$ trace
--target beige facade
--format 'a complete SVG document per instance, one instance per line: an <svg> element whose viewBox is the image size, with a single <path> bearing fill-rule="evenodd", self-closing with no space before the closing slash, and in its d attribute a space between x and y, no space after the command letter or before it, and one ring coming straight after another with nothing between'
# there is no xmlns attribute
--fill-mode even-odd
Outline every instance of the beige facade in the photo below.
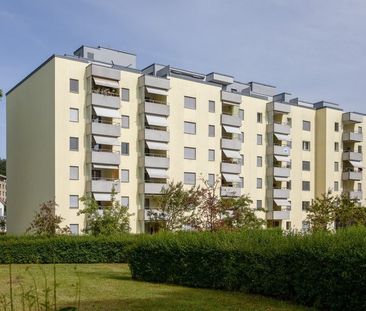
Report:
<svg viewBox="0 0 366 311"><path fill-rule="evenodd" d="M77 215L81 205L78 199L86 193L92 193L102 209L108 202L113 187L121 202L130 207L132 232L150 232L155 229L150 225L148 214L156 208L156 197L168 181L182 181L188 186L201 183L203 179L221 178L220 195L230 197L248 194L253 201L253 209L265 208L266 212L256 212L271 226L300 230L306 227L306 208L312 199L330 189L338 193L345 191L351 196L362 200L366 192L362 168L364 159L362 130L365 125L364 115L357 113L345 113L337 105L325 102L310 104L284 93L277 94L275 87L254 82L246 83L236 82L232 76L215 73L205 75L162 65L154 64L142 70L135 69L135 55L103 48L82 47L72 56L53 56L7 93L8 232L20 233L26 230L38 205L46 200L55 199L58 205L57 211L74 233L81 233L84 226L84 218ZM113 63L105 63L106 59L112 59Z"/></svg>

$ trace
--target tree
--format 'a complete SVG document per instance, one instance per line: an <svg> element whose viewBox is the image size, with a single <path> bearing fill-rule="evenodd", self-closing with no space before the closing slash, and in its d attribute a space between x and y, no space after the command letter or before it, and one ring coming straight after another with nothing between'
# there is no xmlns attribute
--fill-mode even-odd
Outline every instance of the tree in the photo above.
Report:
<svg viewBox="0 0 366 311"><path fill-rule="evenodd" d="M337 229L354 225L366 225L366 208L360 205L358 199L352 199L345 193L343 193L335 198L335 203L334 218Z"/></svg>
<svg viewBox="0 0 366 311"><path fill-rule="evenodd" d="M6 159L1 159L0 157L0 175L5 175L6 177Z"/></svg>
<svg viewBox="0 0 366 311"><path fill-rule="evenodd" d="M69 227L61 227L60 225L64 219L60 216L56 215L55 212L57 204L52 200L41 203L39 212L36 212L33 220L29 228L25 231L28 233L33 233L37 235L43 235L52 236L58 234L66 234L71 233Z"/></svg>
<svg viewBox="0 0 366 311"><path fill-rule="evenodd" d="M307 219L310 225L310 229L314 232L321 231L327 231L334 220L334 212L336 204L336 198L332 194L330 190L325 194L323 194L319 197L312 201L309 208L307 212Z"/></svg>
<svg viewBox="0 0 366 311"><path fill-rule="evenodd" d="M192 187L186 191L182 182L177 183L171 182L163 188L160 194L157 198L157 210L150 210L148 215L151 220L158 223L160 229L167 231L173 231L182 230L184 226L189 224L195 208L199 203L201 195L201 191L199 187Z"/></svg>
<svg viewBox="0 0 366 311"><path fill-rule="evenodd" d="M103 206L103 209L100 208L94 198L89 194L88 194L81 198L85 208L79 211L78 215L83 214L85 215L85 227L84 232L95 236L100 235L110 235L124 233L130 232L129 217L133 215L128 213L128 206L122 206L115 198L116 194L114 189L112 189L111 199L111 203L107 206Z"/></svg>

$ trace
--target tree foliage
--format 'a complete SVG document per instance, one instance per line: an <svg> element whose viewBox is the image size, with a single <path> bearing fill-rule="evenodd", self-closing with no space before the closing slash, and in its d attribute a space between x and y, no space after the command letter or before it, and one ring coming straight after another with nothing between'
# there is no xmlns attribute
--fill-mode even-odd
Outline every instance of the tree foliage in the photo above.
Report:
<svg viewBox="0 0 366 311"><path fill-rule="evenodd" d="M78 215L83 214L85 215L85 227L84 232L95 236L102 235L111 235L123 233L126 233L130 231L129 221L129 217L132 215L128 213L128 207L121 205L119 201L116 200L116 194L113 188L111 196L111 203L107 206L103 206L103 209L100 208L94 198L89 194L88 194L81 198L85 208L79 211Z"/></svg>
<svg viewBox="0 0 366 311"><path fill-rule="evenodd" d="M67 234L71 233L69 227L60 227L61 224L64 219L62 217L55 214L57 204L52 200L45 202L40 205L40 211L36 212L34 218L29 227L26 231L28 233L32 233L38 235L53 236L57 234Z"/></svg>

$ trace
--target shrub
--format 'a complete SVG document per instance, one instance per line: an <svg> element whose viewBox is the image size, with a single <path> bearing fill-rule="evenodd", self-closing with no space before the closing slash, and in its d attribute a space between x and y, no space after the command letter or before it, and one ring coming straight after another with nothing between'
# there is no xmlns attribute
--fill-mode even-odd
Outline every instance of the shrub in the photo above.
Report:
<svg viewBox="0 0 366 311"><path fill-rule="evenodd" d="M352 228L341 230L335 234L323 232L307 236L291 235L284 236L277 231L252 231L221 233L165 233L139 239L129 252L129 265L134 279L156 282L172 283L186 286L232 290L237 290L291 300L304 305L311 306L324 310L366 310L366 228Z"/></svg>
<svg viewBox="0 0 366 311"><path fill-rule="evenodd" d="M131 246L137 238L137 236L129 235L122 235L120 236L99 237L87 236L61 236L49 237L27 236L18 237L4 236L0 237L0 264L11 263L25 264L36 263L123 263L127 262L126 252L127 248Z"/></svg>

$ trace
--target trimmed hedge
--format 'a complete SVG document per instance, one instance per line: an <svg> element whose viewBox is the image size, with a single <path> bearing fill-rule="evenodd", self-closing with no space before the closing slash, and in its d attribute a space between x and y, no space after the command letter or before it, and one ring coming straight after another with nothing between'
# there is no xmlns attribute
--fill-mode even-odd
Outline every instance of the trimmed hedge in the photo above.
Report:
<svg viewBox="0 0 366 311"><path fill-rule="evenodd" d="M366 310L366 228L350 228L331 234L327 233L303 236L297 235L287 236L271 231L254 231L238 233L194 233L160 234L150 237L146 236L139 239L129 252L129 265L134 279L155 282L173 283L186 286L232 290L239 290L284 299L323 310Z"/></svg>
<svg viewBox="0 0 366 311"><path fill-rule="evenodd" d="M19 264L42 263L112 263L127 263L126 251L134 242L138 236L128 235L121 235L123 236L107 237L77 236L38 237L32 236L28 236L16 237L8 236L0 238L0 264L13 263Z"/></svg>

